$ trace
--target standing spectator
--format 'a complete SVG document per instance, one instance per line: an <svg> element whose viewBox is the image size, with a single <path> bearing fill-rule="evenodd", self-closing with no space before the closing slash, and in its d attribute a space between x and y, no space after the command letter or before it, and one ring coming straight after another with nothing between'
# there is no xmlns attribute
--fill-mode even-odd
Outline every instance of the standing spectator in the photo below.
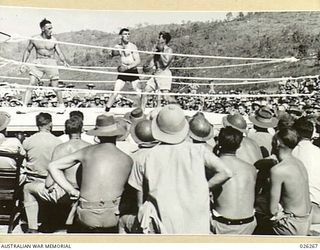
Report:
<svg viewBox="0 0 320 250"><path fill-rule="evenodd" d="M143 214L143 218L148 216L147 212L153 211L157 218L161 233L175 233L192 234L196 233L207 234L210 232L209 195L208 183L205 176L205 166L212 170L215 174L209 181L209 187L214 187L230 178L230 173L225 165L221 160L201 145L196 145L185 140L188 134L189 126L186 120L182 109L175 105L167 105L159 111L152 121L152 134L155 139L162 143L154 147L148 151L148 153L135 158L133 167L128 183L138 191L138 198L140 210L138 214Z"/></svg>

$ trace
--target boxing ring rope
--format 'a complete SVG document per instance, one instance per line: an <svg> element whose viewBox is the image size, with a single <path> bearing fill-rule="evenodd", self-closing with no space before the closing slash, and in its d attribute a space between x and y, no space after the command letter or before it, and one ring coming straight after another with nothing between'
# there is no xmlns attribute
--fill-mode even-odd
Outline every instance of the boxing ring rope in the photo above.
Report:
<svg viewBox="0 0 320 250"><path fill-rule="evenodd" d="M185 96L196 97L221 98L225 97L232 98L245 98L266 97L264 98L271 97L291 97L306 96L311 97L315 93L305 94L301 93L291 94L240 94L217 94L185 93L173 93L151 92L140 92L130 91L98 90L79 89L61 88L57 87L37 86L23 85L6 83L7 86L17 87L21 89L35 89L54 90L58 90L62 91L64 90L68 91L82 93L80 92L86 93L90 92L94 93L111 94L113 93L131 95L143 95L166 96Z"/></svg>
<svg viewBox="0 0 320 250"><path fill-rule="evenodd" d="M213 82L209 83L187 82L172 82L172 84L181 85L195 85L193 84L204 86L208 86L212 85L217 86L238 85L243 85L256 84L263 83L278 82L279 80L277 79L275 80L261 81L257 81L249 82L247 81L230 83L229 82L221 83L217 83ZM113 83L116 81L114 80L66 80L60 79L62 80L58 80L62 82L81 83ZM29 78L25 77L20 77L4 76L0 76L0 79L20 80L30 81L29 80ZM49 79L42 79L41 81L49 82L51 80ZM145 82L148 80L141 80L139 81Z"/></svg>
<svg viewBox="0 0 320 250"><path fill-rule="evenodd" d="M270 61L291 62L295 62L299 60L295 58L294 57L286 58L262 58L240 57L230 57L224 56L202 55L191 54L173 53L169 53L149 51L135 50L129 49L125 49L110 47L94 45L81 44L77 43L59 41L55 40L54 41L48 40L46 40L46 42L74 46L91 48L100 49L112 50L123 51L128 51L141 53L155 55L155 54L162 55L169 55L183 57L196 58L219 59L235 60L239 60L266 61ZM2 32L0 32L0 34L7 35L10 39L5 42L19 42L25 40L43 41L43 39L31 37L23 36L16 34L10 34L12 35Z"/></svg>
<svg viewBox="0 0 320 250"><path fill-rule="evenodd" d="M71 68L73 67L56 66L30 63L13 60L0 57L1 60L14 64L21 65L21 64L29 66L40 67L51 68L60 69L79 72L94 73L112 75L134 76L145 77L155 77L155 75L139 74L129 73L117 72L113 72L97 70L81 69ZM289 79L292 77L270 78L230 78L224 77L226 78L208 77L192 77L178 76L174 76L156 75L157 78L167 78L176 79L193 80L210 81L215 80L228 81L232 81L239 80L243 81L266 80L264 81L273 80L280 80L278 81ZM303 76L300 78L314 78L314 76Z"/></svg>
<svg viewBox="0 0 320 250"><path fill-rule="evenodd" d="M265 62L248 63L238 64L222 65L206 66L188 67L170 67L171 70L190 70L209 69L230 68L235 67L251 66L256 65L268 64L281 63L286 61L269 61ZM72 66L73 68L86 69L117 69L117 67L101 66ZM142 67L137 67L138 69L142 69Z"/></svg>

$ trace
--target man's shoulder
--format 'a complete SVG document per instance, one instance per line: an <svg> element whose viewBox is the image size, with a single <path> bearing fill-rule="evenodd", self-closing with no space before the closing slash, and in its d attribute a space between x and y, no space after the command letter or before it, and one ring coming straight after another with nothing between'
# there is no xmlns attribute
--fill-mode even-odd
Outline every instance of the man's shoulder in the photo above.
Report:
<svg viewBox="0 0 320 250"><path fill-rule="evenodd" d="M137 49L137 47L134 43L130 42L129 41L128 47L132 48L133 49Z"/></svg>
<svg viewBox="0 0 320 250"><path fill-rule="evenodd" d="M81 140L74 141L70 141L64 142L56 146L55 151L67 154L68 153L72 153L79 150L91 145L91 144L81 139Z"/></svg>
<svg viewBox="0 0 320 250"><path fill-rule="evenodd" d="M167 45L166 45L164 49L164 52L171 52L174 50L172 48Z"/></svg>
<svg viewBox="0 0 320 250"><path fill-rule="evenodd" d="M42 37L39 33L39 35L35 35L31 37L30 41L34 42L35 41L39 39L42 39Z"/></svg>
<svg viewBox="0 0 320 250"><path fill-rule="evenodd" d="M292 167L292 159L290 162L286 160L284 160L280 162L274 166L270 169L271 173L275 174L276 175L283 175L287 173L288 173L288 168L290 171L290 167Z"/></svg>

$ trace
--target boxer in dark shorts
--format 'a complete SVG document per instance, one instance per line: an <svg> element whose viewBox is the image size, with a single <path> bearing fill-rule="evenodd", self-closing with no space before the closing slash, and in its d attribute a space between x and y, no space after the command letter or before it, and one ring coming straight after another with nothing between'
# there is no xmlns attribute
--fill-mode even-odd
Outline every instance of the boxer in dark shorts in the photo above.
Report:
<svg viewBox="0 0 320 250"><path fill-rule="evenodd" d="M118 73L123 73L138 74L137 66L140 64L140 57L135 44L129 42L130 33L128 29L124 28L119 31L120 39L120 43L116 45L114 50L111 51L110 56L112 57L116 56L120 56L121 64L118 68ZM113 104L118 94L117 91L121 91L125 85L126 82L131 82L133 88L138 94L140 101L141 106L141 96L139 93L145 88L141 84L139 80L139 75L124 75L120 74L117 78L114 88L115 93L112 93L106 105L105 111L109 111Z"/></svg>

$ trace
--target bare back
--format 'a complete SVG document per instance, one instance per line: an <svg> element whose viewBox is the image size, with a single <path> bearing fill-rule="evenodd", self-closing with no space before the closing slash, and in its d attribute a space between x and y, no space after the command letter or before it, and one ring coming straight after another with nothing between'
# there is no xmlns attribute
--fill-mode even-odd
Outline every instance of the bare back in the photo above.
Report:
<svg viewBox="0 0 320 250"><path fill-rule="evenodd" d="M271 192L274 187L274 183L277 182L281 187L281 191L280 202L285 212L290 212L298 216L303 216L310 213L310 201L308 181L308 175L306 169L301 161L294 157L287 158L289 159L284 160L272 168L271 169L271 182L272 180Z"/></svg>
<svg viewBox="0 0 320 250"><path fill-rule="evenodd" d="M82 164L83 168L82 177L82 182L80 192L82 197L88 201L106 201L114 199L121 196L130 173L133 162L131 158L117 148L114 144L108 143L103 143L88 147L83 150L83 157Z"/></svg>
<svg viewBox="0 0 320 250"><path fill-rule="evenodd" d="M43 41L37 40L30 40L31 45L32 44L36 51L36 58L49 58L53 59L54 58L55 50L56 43L52 42L57 40L53 37L52 36L50 40L48 39L44 39L42 37L41 35L34 37L37 39L42 39L44 40Z"/></svg>
<svg viewBox="0 0 320 250"><path fill-rule="evenodd" d="M89 143L84 141L80 139L72 139L67 142L61 144L56 147L51 160L55 160L63 157L73 153L77 151L90 145ZM64 170L64 174L66 178L74 187L78 187L76 179L76 173L80 164L79 162L78 164L76 164L72 167Z"/></svg>
<svg viewBox="0 0 320 250"><path fill-rule="evenodd" d="M230 219L240 219L250 217L253 215L254 207L255 188L256 176L256 172L255 167L239 159L234 156L221 156L220 158L229 168L232 172L232 177L228 180L222 185L222 190L219 196L214 198L214 206L215 210L223 216Z"/></svg>

